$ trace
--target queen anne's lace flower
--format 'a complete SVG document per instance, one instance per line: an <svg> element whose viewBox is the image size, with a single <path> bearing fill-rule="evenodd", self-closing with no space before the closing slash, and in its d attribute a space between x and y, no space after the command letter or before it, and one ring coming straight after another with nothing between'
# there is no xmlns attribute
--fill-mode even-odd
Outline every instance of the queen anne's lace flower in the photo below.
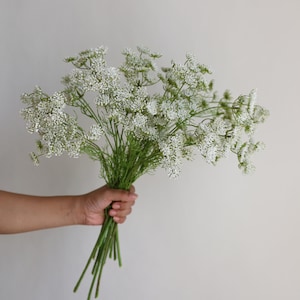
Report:
<svg viewBox="0 0 300 300"><path fill-rule="evenodd" d="M65 98L64 93L55 92L51 98L45 94L37 87L31 95L25 94L23 98L29 106L21 111L22 115L27 122L27 128L30 133L39 133L41 137L40 143L39 154L32 153L31 156L35 164L38 164L38 157L42 155L46 155L46 157L58 156L62 155L65 150L72 157L78 157L81 151L81 147L84 143L84 139L80 129L75 119L64 112L65 104ZM36 101L37 94L40 98L40 102ZM30 97L32 101L30 102Z"/></svg>
<svg viewBox="0 0 300 300"><path fill-rule="evenodd" d="M179 132L174 135L170 136L165 140L160 142L159 146L161 151L163 155L163 159L162 164L167 170L170 177L177 177L179 174L181 169L183 157L183 136L181 132Z"/></svg>
<svg viewBox="0 0 300 300"><path fill-rule="evenodd" d="M157 101L154 100L156 99L152 99L147 103L146 107L149 113L154 116L155 115L157 114Z"/></svg>
<svg viewBox="0 0 300 300"><path fill-rule="evenodd" d="M104 133L104 131L102 127L98 124L94 124L92 125L91 125L90 129L86 136L88 140L95 141L99 140Z"/></svg>
<svg viewBox="0 0 300 300"><path fill-rule="evenodd" d="M78 56L65 59L74 65L75 69L62 80L66 89L49 96L38 87L30 94L23 94L22 101L28 106L21 112L27 123L28 132L40 134L42 146L37 154L32 154L33 160L37 162L40 155L49 157L67 152L71 157L76 157L83 151L94 157L96 149L91 149L101 137L107 137L110 145L112 136L120 134L122 139L128 137L136 139L135 146L137 142L154 150L144 152L149 154L157 151L155 165L160 164L173 176L178 174L183 158L190 158L195 147L208 162L214 164L222 157L227 156L230 150L237 155L239 166L246 170L250 164L250 155L260 147L252 141L256 125L264 121L268 112L256 104L256 89L232 101L229 93L225 92L223 97L218 100L216 95L212 90L212 83L207 81L205 75L211 73L205 66L197 62L194 56L187 54L185 63L171 62L171 66L158 71L156 60L161 56L145 48L138 48L137 53L127 48L123 53L125 60L120 68L107 66L105 57L107 52L105 46L80 52ZM65 111L68 105L80 109L81 113L96 122L86 130L79 125L80 119L78 113L73 116ZM159 89L155 88L153 95L148 87L162 85Z"/></svg>

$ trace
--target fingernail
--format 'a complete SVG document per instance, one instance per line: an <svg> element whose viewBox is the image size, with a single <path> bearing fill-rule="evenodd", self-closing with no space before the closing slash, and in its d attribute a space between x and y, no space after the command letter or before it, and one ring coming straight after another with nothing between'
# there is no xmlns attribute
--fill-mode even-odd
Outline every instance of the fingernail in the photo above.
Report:
<svg viewBox="0 0 300 300"><path fill-rule="evenodd" d="M111 209L109 214L112 216L115 216L116 215L116 211L112 210Z"/></svg>
<svg viewBox="0 0 300 300"><path fill-rule="evenodd" d="M120 205L116 203L114 205L113 203L113 208L116 209L120 209Z"/></svg>
<svg viewBox="0 0 300 300"><path fill-rule="evenodd" d="M135 199L139 196L135 193L131 193L131 197Z"/></svg>

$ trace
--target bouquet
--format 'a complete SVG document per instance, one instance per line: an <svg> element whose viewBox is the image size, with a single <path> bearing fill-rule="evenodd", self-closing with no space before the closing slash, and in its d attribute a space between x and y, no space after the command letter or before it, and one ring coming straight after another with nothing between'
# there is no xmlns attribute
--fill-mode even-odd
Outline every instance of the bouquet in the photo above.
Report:
<svg viewBox="0 0 300 300"><path fill-rule="evenodd" d="M106 59L107 50L105 46L80 52L77 56L67 58L66 62L73 65L73 70L62 79L63 89L49 96L38 86L32 92L23 94L21 99L26 106L21 112L27 124L28 131L39 135L36 152L31 153L32 160L37 166L41 156L52 157L68 153L72 158L84 153L100 163L100 175L109 187L128 190L133 183L141 176L160 167L166 169L169 177L178 177L184 159L192 159L197 152L210 164L215 164L220 159L231 153L236 155L239 168L248 173L254 168L249 157L264 145L260 142L255 142L253 137L257 124L264 122L269 111L256 104L256 91L233 98L228 90L220 96L214 90L213 81L206 78L211 74L209 69L197 61L194 56L187 54L184 63L171 62L170 66L158 68L156 62L162 56L145 48L139 47L134 51L128 48L123 51L124 61L119 68L108 66ZM92 279L87 299L90 299L94 290L97 298L103 268L108 257L118 261L121 267L121 258L117 225L108 214L107 208L106 217L98 238L85 267L74 289L75 292L93 260Z"/></svg>

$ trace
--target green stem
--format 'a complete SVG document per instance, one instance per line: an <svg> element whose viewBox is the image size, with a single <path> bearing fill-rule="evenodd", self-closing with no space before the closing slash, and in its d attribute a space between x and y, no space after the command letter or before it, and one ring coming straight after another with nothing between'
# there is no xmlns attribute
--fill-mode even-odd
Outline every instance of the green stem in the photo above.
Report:
<svg viewBox="0 0 300 300"><path fill-rule="evenodd" d="M97 298L99 294L100 284L101 277L103 269L104 266L109 253L111 248L113 247L117 225L116 223L113 223L111 227L110 226L110 230L108 233L107 240L108 238L106 245L105 244L101 252L101 262L96 274L93 276L97 277L96 276L98 272L97 286L96 284L95 298ZM99 251L100 253L100 248Z"/></svg>
<svg viewBox="0 0 300 300"><path fill-rule="evenodd" d="M75 292L77 291L86 272L92 260L95 260L92 270L93 279L90 286L87 300L90 300L92 295L93 290L96 282L95 293L95 297L96 299L99 295L100 284L102 272L108 256L110 252L115 246L118 250L118 254L117 257L119 261L119 265L121 266L121 258L119 249L118 230L118 225L114 222L113 218L108 215L110 207L105 209L105 220L95 245L84 268L78 281L75 286L73 291Z"/></svg>

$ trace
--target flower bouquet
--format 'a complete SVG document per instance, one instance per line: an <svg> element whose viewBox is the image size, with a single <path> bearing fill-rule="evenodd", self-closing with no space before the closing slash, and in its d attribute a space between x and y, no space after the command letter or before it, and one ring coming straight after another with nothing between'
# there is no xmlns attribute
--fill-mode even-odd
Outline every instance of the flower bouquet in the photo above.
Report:
<svg viewBox="0 0 300 300"><path fill-rule="evenodd" d="M67 58L66 62L73 64L73 71L62 79L63 89L51 95L46 94L41 88L37 87L29 94L22 94L22 101L26 106L21 112L27 124L27 128L30 133L38 133L37 151L30 154L34 162L38 166L40 156L52 157L67 153L73 158L85 153L92 159L100 162L100 175L110 188L127 189L142 175L161 167L166 169L170 177L178 176L184 159L192 159L194 154L198 152L209 164L214 164L221 158L225 157L231 152L236 155L239 167L246 173L254 169L249 157L262 146L262 142L254 142L253 136L257 124L264 122L269 112L255 103L257 93L253 90L247 95L241 95L234 100L228 90L220 97L214 90L213 81L206 78L210 73L209 69L200 63L191 55L187 55L183 64L172 61L168 67L158 68L156 62L161 55L139 46L135 52L129 49L123 51L124 63L118 68L108 66L106 60L106 48L100 47L80 52L77 56ZM92 279L87 299L90 299L94 290L97 298L103 268L108 257L118 261L121 267L121 259L117 225L108 214L109 208L106 208L106 217L98 238L80 278L74 289L75 292L93 260Z"/></svg>

